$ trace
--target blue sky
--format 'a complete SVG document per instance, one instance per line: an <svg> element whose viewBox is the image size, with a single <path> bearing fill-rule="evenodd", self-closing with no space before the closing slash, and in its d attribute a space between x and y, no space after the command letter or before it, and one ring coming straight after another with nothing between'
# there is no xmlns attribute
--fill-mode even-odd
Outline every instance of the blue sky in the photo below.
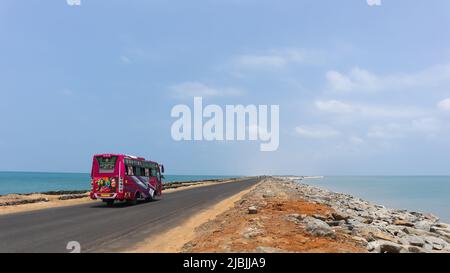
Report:
<svg viewBox="0 0 450 273"><path fill-rule="evenodd" d="M381 6L368 6L365 0L339 1L212 0L208 1L81 0L81 6L69 6L65 0L39 1L2 0L0 4L0 123L0 170L12 170L89 172L92 154L114 152L141 155L164 163L168 172L178 174L370 174L449 174L448 157L450 150L450 2L445 0L425 1L383 0ZM280 104L280 148L275 152L259 152L259 142L174 142L169 133L174 119L169 116L173 106L180 103L192 105L193 95L203 95L205 103L224 104Z"/></svg>

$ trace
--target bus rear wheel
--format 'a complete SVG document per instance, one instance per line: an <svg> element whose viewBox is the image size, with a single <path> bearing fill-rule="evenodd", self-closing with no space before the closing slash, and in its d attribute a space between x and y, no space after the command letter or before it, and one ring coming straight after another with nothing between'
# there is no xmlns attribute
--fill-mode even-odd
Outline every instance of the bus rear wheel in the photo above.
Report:
<svg viewBox="0 0 450 273"><path fill-rule="evenodd" d="M110 207L114 205L114 200L108 200L104 201L108 207Z"/></svg>
<svg viewBox="0 0 450 273"><path fill-rule="evenodd" d="M136 205L138 201L139 197L140 199L140 194L141 193L137 192L134 197L134 199L128 200L127 199L127 204L130 205Z"/></svg>

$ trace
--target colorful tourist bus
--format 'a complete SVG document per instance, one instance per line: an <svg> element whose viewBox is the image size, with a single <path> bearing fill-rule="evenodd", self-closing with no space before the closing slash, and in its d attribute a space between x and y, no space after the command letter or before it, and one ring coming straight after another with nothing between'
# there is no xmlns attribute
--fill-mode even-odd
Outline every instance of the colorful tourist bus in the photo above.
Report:
<svg viewBox="0 0 450 273"><path fill-rule="evenodd" d="M91 177L91 188L90 197L93 199L100 199L109 205L113 205L116 200L121 201L126 201L133 204L143 200L150 201L162 194L162 181L164 170L164 166L152 161L145 160L144 158L118 154L100 154L93 157Z"/></svg>

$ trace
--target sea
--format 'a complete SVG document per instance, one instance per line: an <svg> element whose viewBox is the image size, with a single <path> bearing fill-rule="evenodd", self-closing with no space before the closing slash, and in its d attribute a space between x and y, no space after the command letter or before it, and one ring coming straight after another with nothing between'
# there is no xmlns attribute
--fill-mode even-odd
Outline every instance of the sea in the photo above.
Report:
<svg viewBox="0 0 450 273"><path fill-rule="evenodd" d="M384 206L391 208L433 213L439 217L444 222L450 223L450 176L326 176L322 178L304 179L302 183L318 186L336 192L347 193ZM90 186L90 176L86 173L55 173L33 172L0 172L0 195L15 193L27 193L66 190L88 190ZM178 181L195 181L199 180L233 178L238 176L204 175L165 175L164 183Z"/></svg>
<svg viewBox="0 0 450 273"><path fill-rule="evenodd" d="M0 195L16 193L30 193L65 190L90 190L90 174L84 173L61 173L39 172L0 172ZM180 181L181 182L214 179L236 178L241 176L202 175L164 175L163 183Z"/></svg>
<svg viewBox="0 0 450 273"><path fill-rule="evenodd" d="M450 176L326 176L322 178L303 179L301 183L317 186L336 192L347 193L386 207L396 209L406 209L412 211L432 213L440 218L442 222L450 223Z"/></svg>

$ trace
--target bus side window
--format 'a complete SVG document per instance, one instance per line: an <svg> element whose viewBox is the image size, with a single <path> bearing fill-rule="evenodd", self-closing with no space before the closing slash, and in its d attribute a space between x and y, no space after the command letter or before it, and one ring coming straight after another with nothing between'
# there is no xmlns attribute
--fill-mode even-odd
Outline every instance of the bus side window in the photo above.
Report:
<svg viewBox="0 0 450 273"><path fill-rule="evenodd" d="M137 169L134 165L132 168L132 175L137 175Z"/></svg>
<svg viewBox="0 0 450 273"><path fill-rule="evenodd" d="M145 175L146 177L150 177L150 170L147 168L145 168Z"/></svg>
<svg viewBox="0 0 450 273"><path fill-rule="evenodd" d="M132 166L127 165L126 167L127 175L129 176L133 176L134 175L133 168Z"/></svg>

